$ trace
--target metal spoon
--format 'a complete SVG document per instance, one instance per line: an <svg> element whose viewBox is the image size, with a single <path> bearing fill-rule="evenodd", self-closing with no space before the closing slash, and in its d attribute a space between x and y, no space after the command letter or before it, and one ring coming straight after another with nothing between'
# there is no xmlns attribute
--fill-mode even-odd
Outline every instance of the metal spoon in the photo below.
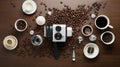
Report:
<svg viewBox="0 0 120 67"><path fill-rule="evenodd" d="M73 47L72 59L72 60L74 63L76 59L75 56L75 47Z"/></svg>

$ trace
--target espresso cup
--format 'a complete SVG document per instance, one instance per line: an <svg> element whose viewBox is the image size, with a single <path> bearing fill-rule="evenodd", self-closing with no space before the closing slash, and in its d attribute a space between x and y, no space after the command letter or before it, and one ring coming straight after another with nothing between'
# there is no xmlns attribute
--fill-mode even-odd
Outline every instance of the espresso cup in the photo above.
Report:
<svg viewBox="0 0 120 67"><path fill-rule="evenodd" d="M108 17L105 15L99 15L95 20L95 25L98 29L103 30L109 27L109 28L113 28L114 27L110 25L110 21Z"/></svg>
<svg viewBox="0 0 120 67"><path fill-rule="evenodd" d="M85 36L89 36L93 33L93 29L91 25L84 25L81 30L83 35Z"/></svg>
<svg viewBox="0 0 120 67"><path fill-rule="evenodd" d="M26 30L28 25L26 21L23 19L18 19L17 21L16 19L15 25L15 29L20 32L22 32Z"/></svg>
<svg viewBox="0 0 120 67"><path fill-rule="evenodd" d="M100 37L102 42L107 45L108 45L112 44L115 40L115 35L110 31L105 31L107 32L103 32Z"/></svg>

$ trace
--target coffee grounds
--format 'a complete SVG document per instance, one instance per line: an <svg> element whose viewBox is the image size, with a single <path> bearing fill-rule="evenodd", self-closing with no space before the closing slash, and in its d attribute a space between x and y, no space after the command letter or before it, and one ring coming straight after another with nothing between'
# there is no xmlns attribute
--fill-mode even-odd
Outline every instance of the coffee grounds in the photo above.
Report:
<svg viewBox="0 0 120 67"><path fill-rule="evenodd" d="M110 42L112 39L112 35L108 33L107 33L103 35L103 41L106 42Z"/></svg>
<svg viewBox="0 0 120 67"><path fill-rule="evenodd" d="M26 25L24 21L18 21L17 25L18 29L22 30L25 29Z"/></svg>

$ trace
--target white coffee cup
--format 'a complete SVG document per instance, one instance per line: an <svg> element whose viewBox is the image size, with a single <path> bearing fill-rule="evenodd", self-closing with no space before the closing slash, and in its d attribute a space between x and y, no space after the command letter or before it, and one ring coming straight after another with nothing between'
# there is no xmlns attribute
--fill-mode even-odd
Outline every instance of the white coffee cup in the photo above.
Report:
<svg viewBox="0 0 120 67"><path fill-rule="evenodd" d="M93 33L93 29L91 25L84 25L81 30L83 35L85 36L89 36Z"/></svg>
<svg viewBox="0 0 120 67"><path fill-rule="evenodd" d="M36 5L35 1L31 0L25 0L22 5L22 9L24 13L29 15L30 14L36 13L35 12L37 9L37 3Z"/></svg>
<svg viewBox="0 0 120 67"><path fill-rule="evenodd" d="M15 29L20 32L22 32L26 30L28 25L26 21L27 20L22 19L18 19L17 21L16 19L15 25ZM25 25L24 29L19 29L18 27L18 23L24 23Z"/></svg>
<svg viewBox="0 0 120 67"><path fill-rule="evenodd" d="M106 31L102 33L100 37L102 42L107 45L108 45L112 44L115 40L115 35L110 31ZM107 42L105 42L103 38L105 37L103 36L108 34L110 34L112 37L111 41Z"/></svg>
<svg viewBox="0 0 120 67"><path fill-rule="evenodd" d="M114 27L110 25L110 18L109 20L108 16L104 15L99 15L95 20L95 25L98 29L103 30L109 27L109 28L113 28Z"/></svg>

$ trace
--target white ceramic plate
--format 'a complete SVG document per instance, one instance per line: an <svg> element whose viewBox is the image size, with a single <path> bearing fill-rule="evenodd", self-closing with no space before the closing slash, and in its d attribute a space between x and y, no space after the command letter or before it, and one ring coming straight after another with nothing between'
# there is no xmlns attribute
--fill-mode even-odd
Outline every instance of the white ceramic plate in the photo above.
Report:
<svg viewBox="0 0 120 67"><path fill-rule="evenodd" d="M5 37L3 41L3 45L6 49L11 50L15 49L17 47L18 43L18 41L16 37L12 35L9 35ZM8 44L8 40L11 40L12 43L9 45Z"/></svg>
<svg viewBox="0 0 120 67"><path fill-rule="evenodd" d="M27 14L31 14L35 13L35 12L37 9L37 4L32 0L25 0L22 5L22 8L23 12Z"/></svg>
<svg viewBox="0 0 120 67"><path fill-rule="evenodd" d="M85 56L86 57L90 59L92 59L98 56L99 52L99 50L98 46L94 43L89 43L87 44L86 44L83 50L83 52ZM92 54L88 53L88 49L89 47L93 47L94 49L93 53Z"/></svg>

